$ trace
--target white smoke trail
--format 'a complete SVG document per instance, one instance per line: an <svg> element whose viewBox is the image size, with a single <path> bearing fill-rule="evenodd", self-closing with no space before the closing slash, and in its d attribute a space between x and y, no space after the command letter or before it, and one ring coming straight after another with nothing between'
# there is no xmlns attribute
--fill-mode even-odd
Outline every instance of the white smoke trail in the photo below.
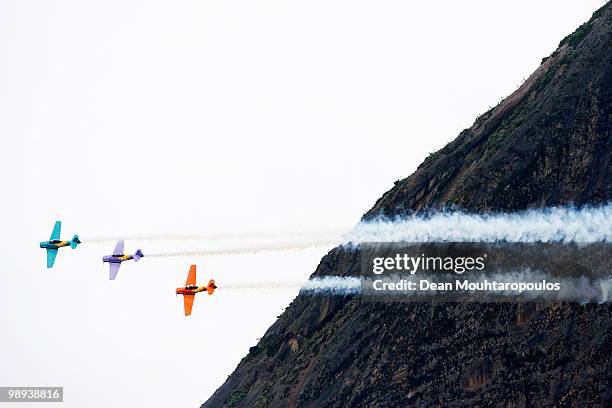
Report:
<svg viewBox="0 0 612 408"><path fill-rule="evenodd" d="M292 233L221 234L215 235L169 235L130 237L129 241L174 241L182 245L197 244L198 248L177 250L150 254L144 251L147 257L186 257L220 255L235 255L316 248L328 248L341 244L347 246L367 242L494 242L498 241L519 242L585 242L612 241L612 202L599 207L588 207L577 209L570 207L557 207L537 209L514 213L476 214L460 212L441 212L424 215L417 215L396 220L380 219L360 223L342 237L340 231L311 231ZM108 237L83 241L95 244L103 244L116 241Z"/></svg>
<svg viewBox="0 0 612 408"><path fill-rule="evenodd" d="M534 284L536 288L541 281L560 283L560 291L548 291L512 288L505 290L487 292L489 301L494 301L496 296L512 297L521 296L523 300L538 300L581 302L596 301L600 303L609 302L612 297L612 278L589 279L585 277L562 278L553 276L537 271L523 271L519 272L490 274L469 278L457 275L458 280L468 279L471 283L482 285L486 282L528 284ZM353 276L346 277L332 276L325 276L311 279L304 282L295 281L277 282L252 282L230 283L226 284L218 283L218 291L252 291L263 292L281 290L298 290L302 293L307 294L340 295L358 295L362 293L362 278ZM380 296L405 296L405 300L409 301L442 293L436 290L418 291L408 291L386 290L376 294ZM406 275L383 279L387 282L397 282L401 279L408 281L417 282L422 279L434 282L439 281L434 275ZM466 296L475 291L466 291Z"/></svg>
<svg viewBox="0 0 612 408"><path fill-rule="evenodd" d="M238 255L255 254L263 252L273 252L319 248L329 248L339 244L339 237L334 239L323 237L308 238L265 241L249 242L224 243L210 244L208 248L192 250L161 252L163 253L149 253L145 254L148 258L155 257L161 258L174 257L196 257L218 255Z"/></svg>
<svg viewBox="0 0 612 408"><path fill-rule="evenodd" d="M252 282L230 283L218 284L218 291L253 291L262 292L284 290L295 290L301 288L304 282L294 281L276 282L278 281L270 282L261 281L259 282Z"/></svg>
<svg viewBox="0 0 612 408"><path fill-rule="evenodd" d="M279 282L251 282L223 284L219 284L219 290L241 291L245 290L260 291L283 290L294 290L298 289L303 293L344 295L355 294L359 294L361 290L361 280L357 277L324 276L311 279L304 282L297 281Z"/></svg>
<svg viewBox="0 0 612 408"><path fill-rule="evenodd" d="M361 280L356 277L348 277L326 276L326 277L310 279L301 287L301 291L313 293L351 294L357 294L361 292Z"/></svg>
<svg viewBox="0 0 612 408"><path fill-rule="evenodd" d="M298 231L260 232L204 234L199 235L175 234L140 235L117 237L109 237L89 238L85 236L83 240L85 244L106 244L113 243L120 239L142 242L168 242L177 241L182 243L215 242L228 242L232 241L237 242L247 241L272 240L278 242L290 241L304 239L327 241L337 241L346 230L323 230Z"/></svg>
<svg viewBox="0 0 612 408"><path fill-rule="evenodd" d="M361 223L343 237L346 244L355 244L369 242L492 242L500 241L519 242L589 242L612 241L612 202L603 206L578 209L570 207L556 207L530 210L516 213L474 214L459 212L441 212L428 215L420 215L394 220L379 219Z"/></svg>

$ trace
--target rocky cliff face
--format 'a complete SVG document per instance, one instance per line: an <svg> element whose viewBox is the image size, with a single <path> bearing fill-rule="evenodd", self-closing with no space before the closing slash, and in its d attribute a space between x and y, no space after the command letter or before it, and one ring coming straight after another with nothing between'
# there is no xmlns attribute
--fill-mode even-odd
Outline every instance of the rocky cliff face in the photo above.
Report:
<svg viewBox="0 0 612 408"><path fill-rule="evenodd" d="M203 407L331 407L464 406L469 404L503 406L612 406L612 306L591 304L489 304L361 303L358 297L299 295ZM364 218L386 215L396 215L452 206L472 211L511 211L534 207L572 203L579 205L609 201L612 190L610 121L612 82L612 5L608 3L594 14L591 20L569 35L518 90L480 118L446 147L427 158L414 174L401 181L380 198ZM360 269L359 253L349 254L336 248L324 257L313 275L359 275Z"/></svg>

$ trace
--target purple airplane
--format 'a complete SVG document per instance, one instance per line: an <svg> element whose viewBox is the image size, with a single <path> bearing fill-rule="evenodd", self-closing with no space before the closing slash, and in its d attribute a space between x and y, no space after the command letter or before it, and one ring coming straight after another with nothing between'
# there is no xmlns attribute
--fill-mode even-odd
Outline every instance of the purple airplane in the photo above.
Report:
<svg viewBox="0 0 612 408"><path fill-rule="evenodd" d="M133 255L127 255L123 254L124 248L124 241L120 239L117 243L112 255L103 256L102 260L109 263L109 279L114 280L118 273L121 263L128 260L133 260L137 262L144 256L141 250L137 249Z"/></svg>

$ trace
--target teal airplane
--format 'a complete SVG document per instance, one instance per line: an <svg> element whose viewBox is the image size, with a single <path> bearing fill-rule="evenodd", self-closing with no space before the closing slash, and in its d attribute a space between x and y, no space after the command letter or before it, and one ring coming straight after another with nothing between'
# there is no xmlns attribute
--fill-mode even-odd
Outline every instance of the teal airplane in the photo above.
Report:
<svg viewBox="0 0 612 408"><path fill-rule="evenodd" d="M69 246L71 246L74 250L81 242L77 234L74 235L71 241L64 241L60 240L61 226L61 221L56 221L52 232L49 241L40 242L40 247L47 250L47 268L52 268L54 264L57 253L59 248Z"/></svg>

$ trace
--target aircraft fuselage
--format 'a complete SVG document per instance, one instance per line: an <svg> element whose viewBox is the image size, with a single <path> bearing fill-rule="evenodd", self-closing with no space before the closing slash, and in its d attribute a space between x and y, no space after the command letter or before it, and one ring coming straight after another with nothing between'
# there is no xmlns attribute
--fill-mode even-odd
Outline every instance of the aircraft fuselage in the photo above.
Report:
<svg viewBox="0 0 612 408"><path fill-rule="evenodd" d="M56 240L52 240L50 241L46 241L40 242L40 248L49 249L57 249L63 247L69 246L71 245L71 241Z"/></svg>
<svg viewBox="0 0 612 408"><path fill-rule="evenodd" d="M208 288L205 286L199 286L193 285L191 286L181 287L176 289L176 294L189 295L195 294L200 292L207 291Z"/></svg>
<svg viewBox="0 0 612 408"><path fill-rule="evenodd" d="M121 255L111 255L103 256L103 262L114 263L122 263L122 262L134 259L134 255L123 254Z"/></svg>

